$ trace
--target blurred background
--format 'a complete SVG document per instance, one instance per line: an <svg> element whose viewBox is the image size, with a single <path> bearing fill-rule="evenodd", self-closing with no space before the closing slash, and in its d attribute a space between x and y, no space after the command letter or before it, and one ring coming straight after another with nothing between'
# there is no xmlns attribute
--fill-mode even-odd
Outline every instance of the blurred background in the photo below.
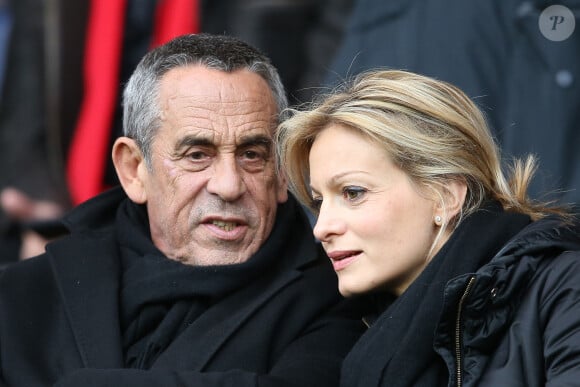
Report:
<svg viewBox="0 0 580 387"><path fill-rule="evenodd" d="M580 0L554 1L522 0L267 0L0 0L0 265L37 254L57 231L54 220L72 207L117 183L110 159L110 145L121 132L120 96L124 83L142 56L150 49L180 34L202 32L235 35L264 51L280 71L293 107L306 103L343 80L369 68L395 68L414 71L454 83L468 93L484 111L506 159L531 153L537 154L541 166L530 193L539 199L580 205Z"/></svg>

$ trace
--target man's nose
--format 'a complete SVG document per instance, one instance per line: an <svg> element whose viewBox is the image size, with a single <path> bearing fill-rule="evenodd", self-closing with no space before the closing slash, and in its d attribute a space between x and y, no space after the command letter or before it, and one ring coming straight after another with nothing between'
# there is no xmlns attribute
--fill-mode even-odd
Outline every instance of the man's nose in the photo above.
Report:
<svg viewBox="0 0 580 387"><path fill-rule="evenodd" d="M227 202L231 202L236 200L242 196L246 191L246 187L238 165L236 159L233 155L228 155L220 157L214 164L213 174L210 178L207 185L207 189L210 193L218 196L223 200Z"/></svg>

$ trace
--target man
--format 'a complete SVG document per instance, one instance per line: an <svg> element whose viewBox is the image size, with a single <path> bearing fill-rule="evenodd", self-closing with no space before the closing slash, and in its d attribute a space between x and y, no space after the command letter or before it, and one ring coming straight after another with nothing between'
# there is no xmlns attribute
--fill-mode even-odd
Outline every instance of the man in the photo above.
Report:
<svg viewBox="0 0 580 387"><path fill-rule="evenodd" d="M295 200L287 195L285 179L277 171L272 138L281 111L286 107L286 96L276 71L263 55L235 38L201 34L180 37L146 54L130 79L124 91L124 135L113 145L113 160L122 188L113 189L83 204L64 218L70 234L48 245L45 255L9 266L0 275L0 381L8 386L337 386L341 360L362 331L357 313L339 300L335 275L312 237L308 220Z"/></svg>

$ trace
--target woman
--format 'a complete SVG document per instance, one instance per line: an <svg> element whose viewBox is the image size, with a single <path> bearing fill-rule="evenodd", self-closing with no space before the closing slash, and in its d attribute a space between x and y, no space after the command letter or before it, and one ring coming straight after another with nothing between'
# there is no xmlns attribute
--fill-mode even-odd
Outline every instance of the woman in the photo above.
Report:
<svg viewBox="0 0 580 387"><path fill-rule="evenodd" d="M294 194L317 214L314 232L326 251L338 275L340 292L345 296L371 295L378 305L367 320L369 329L344 361L341 386L559 386L580 384L580 233L577 221L564 210L529 200L525 193L536 166L533 158L515 162L508 179L502 171L499 153L480 110L460 90L446 83L403 71L371 71L357 77L353 83L331 94L308 111L296 112L280 126L278 134L279 153Z"/></svg>

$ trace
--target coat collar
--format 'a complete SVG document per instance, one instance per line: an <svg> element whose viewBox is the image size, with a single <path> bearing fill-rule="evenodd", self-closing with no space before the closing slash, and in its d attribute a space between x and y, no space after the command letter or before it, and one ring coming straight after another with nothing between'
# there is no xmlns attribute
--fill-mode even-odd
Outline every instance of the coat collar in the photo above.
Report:
<svg viewBox="0 0 580 387"><path fill-rule="evenodd" d="M515 236L497 253L496 258L511 255L516 256L533 255L543 251L550 250L554 252L558 251L560 252L568 250L580 250L580 218L574 218L568 222L563 221L559 216L550 216L532 223Z"/></svg>
<svg viewBox="0 0 580 387"><path fill-rule="evenodd" d="M47 252L61 295L84 367L95 367L112 368L122 366L123 360L120 343L121 338L118 314L119 270L118 254L111 236L103 235L94 239L84 234L65 238L47 246Z"/></svg>

